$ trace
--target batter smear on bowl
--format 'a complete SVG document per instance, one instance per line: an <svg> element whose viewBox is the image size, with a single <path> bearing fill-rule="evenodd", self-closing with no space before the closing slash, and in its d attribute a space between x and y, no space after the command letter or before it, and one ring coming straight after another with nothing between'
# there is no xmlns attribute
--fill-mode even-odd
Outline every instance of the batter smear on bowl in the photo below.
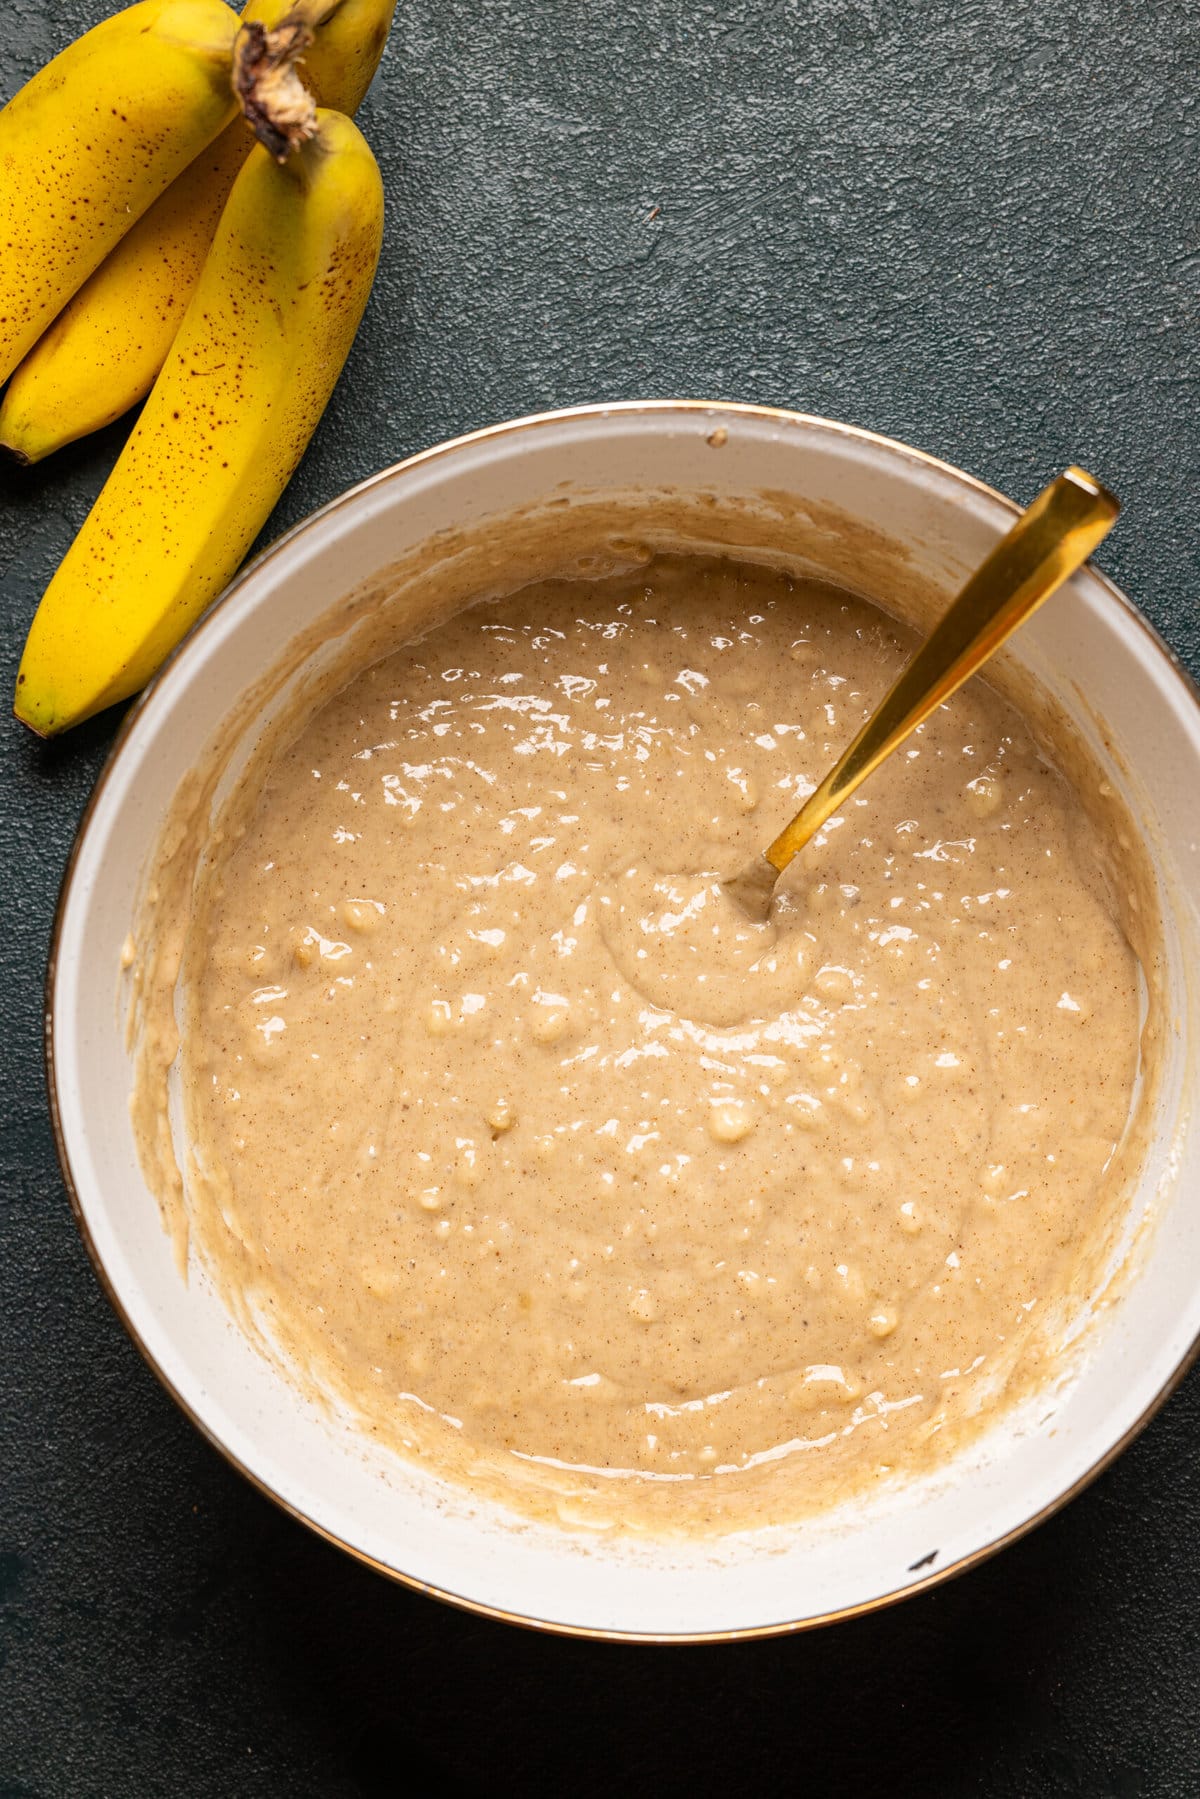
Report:
<svg viewBox="0 0 1200 1799"><path fill-rule="evenodd" d="M699 1530L812 1510L892 1474L928 1465L1048 1373L1081 1258L1111 1213L1139 1064L1139 965L1114 914L1106 844L1013 707L977 680L944 707L824 829L781 880L769 924L750 924L721 887L796 809L869 713L912 649L906 630L845 592L757 567L662 556L631 575L545 583L470 611L352 678L228 805L195 895L184 948L182 1066L191 1242L239 1313L376 1433L458 1476L574 1521Z"/></svg>

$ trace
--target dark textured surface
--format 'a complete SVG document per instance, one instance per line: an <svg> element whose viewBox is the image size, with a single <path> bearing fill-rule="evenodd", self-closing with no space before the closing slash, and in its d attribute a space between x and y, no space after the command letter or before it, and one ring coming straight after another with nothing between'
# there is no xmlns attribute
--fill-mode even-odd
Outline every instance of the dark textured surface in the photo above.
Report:
<svg viewBox="0 0 1200 1799"><path fill-rule="evenodd" d="M686 394L792 404L907 438L1025 499L1065 460L1089 464L1124 497L1127 512L1099 558L1200 674L1197 534L1200 230L1196 201L1200 0L1088 0L1057 10L1026 0L553 0L402 0L391 47L363 118L383 162L390 206L384 265L350 368L276 523L288 523L388 461L473 426L574 400ZM777 1791L1119 1798L1200 1793L1200 1375L1193 1375L1135 1447L1067 1512L984 1568L902 1608L807 1638L730 1648L648 1650L554 1642L463 1616L389 1587L288 1521L226 1469L155 1385L103 1299L74 1229L53 1158L40 1061L40 985L56 887L74 828L112 732L106 720L49 749L0 723L2 1129L0 1163L0 1797L421 1794ZM36 598L121 441L116 431L22 479L0 475L0 690L7 693ZM0 98L107 6L104 0L13 0L0 41Z"/></svg>

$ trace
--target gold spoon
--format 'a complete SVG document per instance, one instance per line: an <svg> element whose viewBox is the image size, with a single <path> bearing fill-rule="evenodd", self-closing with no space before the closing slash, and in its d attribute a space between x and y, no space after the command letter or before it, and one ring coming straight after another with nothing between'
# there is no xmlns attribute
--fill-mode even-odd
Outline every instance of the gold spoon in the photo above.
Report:
<svg viewBox="0 0 1200 1799"><path fill-rule="evenodd" d="M778 876L856 788L932 713L957 690L1087 558L1108 533L1119 512L1119 501L1087 472L1072 465L1043 490L967 582L953 603L834 767L766 851L725 884L728 892L752 919L765 922Z"/></svg>

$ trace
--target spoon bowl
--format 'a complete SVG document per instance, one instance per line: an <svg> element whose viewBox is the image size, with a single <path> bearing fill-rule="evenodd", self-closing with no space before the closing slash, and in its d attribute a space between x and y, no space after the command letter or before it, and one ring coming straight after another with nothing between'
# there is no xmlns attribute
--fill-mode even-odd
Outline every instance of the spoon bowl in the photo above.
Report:
<svg viewBox="0 0 1200 1799"><path fill-rule="evenodd" d="M132 1079L122 1010L114 1002L121 948L138 905L139 877L173 796L232 720L227 771L233 781L289 690L261 678L281 666L294 687L321 674L326 643L364 618L412 640L428 627L429 568L467 565L463 599L562 567L565 536L580 558L647 544L758 558L854 589L926 633L937 596L955 592L1010 526L1016 508L970 476L900 444L829 421L745 406L646 402L589 408L507 424L425 453L349 492L273 545L209 614L129 715L93 798L63 884L48 981L49 1087L60 1158L82 1232L104 1288L153 1369L209 1440L263 1491L325 1538L389 1576L484 1614L579 1636L679 1642L773 1634L864 1612L968 1567L1056 1510L1130 1441L1189 1365L1200 1331L1200 1133L1194 1090L1200 1030L1192 971L1200 960L1200 852L1194 806L1200 775L1200 699L1142 616L1094 569L1083 568L1015 640L995 673L1049 697L1138 821L1159 881L1168 1034L1160 1096L1128 1216L1129 1240L1112 1245L1120 1291L1110 1284L1060 1382L942 1472L804 1524L694 1541L646 1541L526 1524L497 1504L468 1500L421 1467L393 1459L335 1410L308 1400L240 1332L200 1270L185 1284L136 1157L127 1103Z"/></svg>

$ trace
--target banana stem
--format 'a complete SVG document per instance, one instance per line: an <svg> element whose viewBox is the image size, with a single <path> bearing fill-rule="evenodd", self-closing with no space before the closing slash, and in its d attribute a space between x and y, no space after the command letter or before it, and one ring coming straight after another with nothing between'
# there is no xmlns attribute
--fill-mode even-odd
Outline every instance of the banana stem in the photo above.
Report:
<svg viewBox="0 0 1200 1799"><path fill-rule="evenodd" d="M313 41L313 29L306 11L298 6L271 31L257 21L244 22L236 37L233 55L233 85L248 124L269 153L281 164L317 131L317 109L312 97L300 79L296 64Z"/></svg>

